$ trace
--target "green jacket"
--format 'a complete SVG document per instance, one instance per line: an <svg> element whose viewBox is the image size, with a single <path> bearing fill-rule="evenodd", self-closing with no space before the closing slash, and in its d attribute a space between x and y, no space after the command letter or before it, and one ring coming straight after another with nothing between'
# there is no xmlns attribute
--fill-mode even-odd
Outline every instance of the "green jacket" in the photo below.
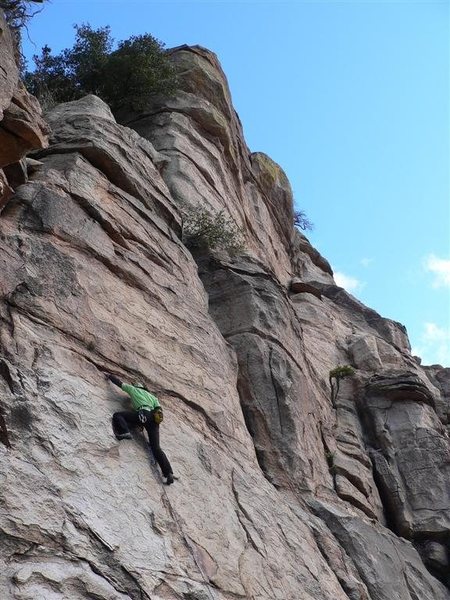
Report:
<svg viewBox="0 0 450 600"><path fill-rule="evenodd" d="M121 389L130 395L132 406L135 410L139 410L143 408L150 410L160 407L159 399L146 390L142 388L137 387L124 383L121 385Z"/></svg>

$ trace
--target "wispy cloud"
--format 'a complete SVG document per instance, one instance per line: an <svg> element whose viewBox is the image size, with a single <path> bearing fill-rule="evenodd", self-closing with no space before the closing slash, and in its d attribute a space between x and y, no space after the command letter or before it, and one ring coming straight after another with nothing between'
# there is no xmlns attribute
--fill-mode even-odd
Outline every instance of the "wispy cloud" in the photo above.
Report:
<svg viewBox="0 0 450 600"><path fill-rule="evenodd" d="M437 342L444 341L450 338L450 332L447 332L434 323L430 322L426 322L424 325L424 339L429 342Z"/></svg>
<svg viewBox="0 0 450 600"><path fill-rule="evenodd" d="M445 287L450 287L450 259L446 259L438 257L433 254L429 254L424 261L424 267L427 271L431 272L434 276L434 280L432 284L434 288Z"/></svg>
<svg viewBox="0 0 450 600"><path fill-rule="evenodd" d="M360 263L362 266L367 268L374 260L373 258L369 258L365 257L360 260Z"/></svg>
<svg viewBox="0 0 450 600"><path fill-rule="evenodd" d="M334 278L337 285L345 289L350 292L358 292L363 288L365 284L356 278L337 271L338 272L334 272Z"/></svg>
<svg viewBox="0 0 450 600"><path fill-rule="evenodd" d="M420 337L418 345L412 348L412 354L421 357L424 364L439 364L443 366L450 366L450 326L447 330L432 322L424 322L422 333Z"/></svg>

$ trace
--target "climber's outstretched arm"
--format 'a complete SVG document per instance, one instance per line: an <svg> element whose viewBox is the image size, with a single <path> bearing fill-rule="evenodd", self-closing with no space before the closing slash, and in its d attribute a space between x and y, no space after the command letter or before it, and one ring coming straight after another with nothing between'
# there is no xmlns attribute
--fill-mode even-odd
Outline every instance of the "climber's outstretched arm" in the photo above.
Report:
<svg viewBox="0 0 450 600"><path fill-rule="evenodd" d="M121 388L123 383L119 378L112 374L108 373L106 373L106 378L112 382L112 383Z"/></svg>

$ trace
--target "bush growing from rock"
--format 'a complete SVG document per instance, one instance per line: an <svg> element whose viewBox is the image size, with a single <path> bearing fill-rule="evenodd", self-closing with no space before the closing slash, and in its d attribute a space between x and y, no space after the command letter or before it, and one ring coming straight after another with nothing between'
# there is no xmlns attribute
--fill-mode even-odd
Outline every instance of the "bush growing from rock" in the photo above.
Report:
<svg viewBox="0 0 450 600"><path fill-rule="evenodd" d="M42 4L45 0L0 0L0 7L4 12L6 21L10 27L14 29L23 27L26 23L28 19L32 17L34 13L30 13L30 5L37 4Z"/></svg>
<svg viewBox="0 0 450 600"><path fill-rule="evenodd" d="M336 469L335 462L335 452L327 451L325 454L325 456L330 473L334 473Z"/></svg>
<svg viewBox="0 0 450 600"><path fill-rule="evenodd" d="M43 4L44 0L0 0L0 9L4 11L5 18L13 36L15 47L15 60L23 73L25 61L21 51L21 32L23 27L25 27L30 18L37 14L41 9L33 11L32 6L38 4Z"/></svg>
<svg viewBox="0 0 450 600"><path fill-rule="evenodd" d="M119 43L113 51L114 44L109 26L95 29L88 24L75 25L75 43L71 49L66 48L57 55L52 55L50 46L43 46L40 56L34 55L35 71L25 73L24 81L30 92L48 102L58 103L78 99L88 94L96 94L109 104L113 112L123 108L138 110L144 108L155 94L161 93L170 94L175 91L177 80L175 70L162 43L149 34L134 36Z"/></svg>
<svg viewBox="0 0 450 600"><path fill-rule="evenodd" d="M313 230L314 226L312 222L307 218L306 214L303 210L299 210L294 212L294 226L295 226L304 231L307 230Z"/></svg>
<svg viewBox="0 0 450 600"><path fill-rule="evenodd" d="M340 384L340 380L347 377L354 375L355 371L353 367L349 365L342 365L344 366L339 366L329 371L329 380L331 391L331 402L335 408L335 404L339 390Z"/></svg>
<svg viewBox="0 0 450 600"><path fill-rule="evenodd" d="M210 211L199 205L183 207L183 242L190 248L203 248L209 250L225 250L234 256L243 250L244 242L242 231L225 213L223 209L219 211Z"/></svg>

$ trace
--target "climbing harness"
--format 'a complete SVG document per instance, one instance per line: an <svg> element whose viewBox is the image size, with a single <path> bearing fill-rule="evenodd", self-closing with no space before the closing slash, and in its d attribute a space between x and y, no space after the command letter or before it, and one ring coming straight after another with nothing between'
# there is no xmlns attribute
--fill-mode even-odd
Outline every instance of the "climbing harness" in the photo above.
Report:
<svg viewBox="0 0 450 600"><path fill-rule="evenodd" d="M147 422L148 418L152 419L155 423L159 425L163 420L163 412L161 407L158 407L150 411L150 410L146 409L140 409L138 412L138 418L141 425L143 425Z"/></svg>
<svg viewBox="0 0 450 600"><path fill-rule="evenodd" d="M141 409L138 412L138 416L139 422L143 425L147 422L147 418L146 411Z"/></svg>

